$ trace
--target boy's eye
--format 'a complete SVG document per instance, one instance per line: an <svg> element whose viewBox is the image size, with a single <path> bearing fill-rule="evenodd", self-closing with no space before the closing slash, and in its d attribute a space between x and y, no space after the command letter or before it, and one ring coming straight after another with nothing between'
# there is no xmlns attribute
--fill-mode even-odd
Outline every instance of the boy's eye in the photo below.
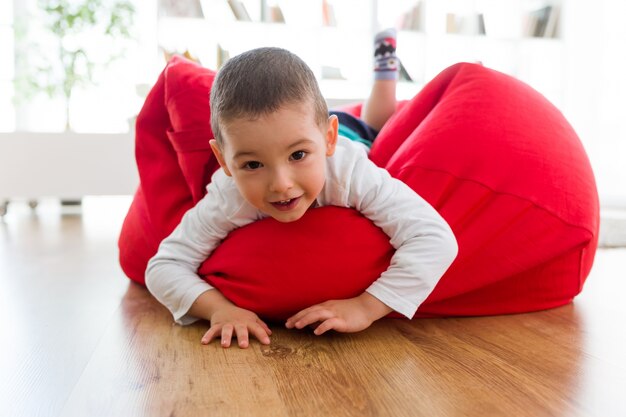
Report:
<svg viewBox="0 0 626 417"><path fill-rule="evenodd" d="M260 162L256 161L249 161L244 164L244 169L253 170L255 170L261 167L262 165Z"/></svg>
<svg viewBox="0 0 626 417"><path fill-rule="evenodd" d="M293 153L292 152L291 157L292 159L297 161L302 159L306 156L306 152L304 151L297 151Z"/></svg>

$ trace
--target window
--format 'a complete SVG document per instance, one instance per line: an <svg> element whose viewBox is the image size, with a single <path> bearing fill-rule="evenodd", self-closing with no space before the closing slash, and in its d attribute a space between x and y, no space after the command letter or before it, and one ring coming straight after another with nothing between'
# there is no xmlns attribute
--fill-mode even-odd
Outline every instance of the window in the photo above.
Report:
<svg viewBox="0 0 626 417"><path fill-rule="evenodd" d="M2 2L0 29L1 51L10 51L11 62L0 69L0 82L4 92L0 100L3 117L0 128L5 131L19 130L56 132L68 129L77 132L117 133L129 131L144 99L145 91L144 85L153 83L159 71L155 43L155 4L133 0L105 0L95 13L96 24L87 24L79 34L69 31L62 41L51 29L53 23L60 21L58 14L46 12L43 6L45 0L28 0L23 2ZM125 37L120 31L111 36L104 35L112 9L126 23L132 15L132 24L119 25L118 29L129 30L131 37ZM79 78L70 94L63 86L64 80ZM78 6L85 4L88 0L70 0L68 10L76 11ZM124 9L114 9L115 5L123 1L132 5L134 13ZM62 59L61 48L68 53ZM67 62L75 62L76 66L70 67ZM15 85L11 80L17 75Z"/></svg>
<svg viewBox="0 0 626 417"><path fill-rule="evenodd" d="M0 92L4 92L0 96L0 132L6 132L15 130L15 113L12 101L13 93L14 59L14 41L13 18L13 1L4 1L0 3L0 50L3 56L3 63L0 67Z"/></svg>

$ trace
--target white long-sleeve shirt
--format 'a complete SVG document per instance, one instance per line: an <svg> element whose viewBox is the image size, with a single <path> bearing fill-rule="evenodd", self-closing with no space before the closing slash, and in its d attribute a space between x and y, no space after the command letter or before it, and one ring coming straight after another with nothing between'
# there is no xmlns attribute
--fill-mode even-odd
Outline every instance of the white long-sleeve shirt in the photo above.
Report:
<svg viewBox="0 0 626 417"><path fill-rule="evenodd" d="M340 136L333 156L326 158L326 182L316 201L318 207L330 205L355 208L379 227L390 237L390 243L396 250L389 267L366 291L394 310L411 319L420 305L426 299L455 258L458 250L455 237L446 221L422 198L405 184L371 162L361 146ZM206 196L187 212L171 235L163 240L156 255L149 261L146 273L146 284L150 292L172 312L175 322L184 325L194 323L198 319L188 314L191 305L202 293L214 288L197 275L198 268L231 231L268 216L244 200L232 179L220 168L214 174L208 187Z"/></svg>

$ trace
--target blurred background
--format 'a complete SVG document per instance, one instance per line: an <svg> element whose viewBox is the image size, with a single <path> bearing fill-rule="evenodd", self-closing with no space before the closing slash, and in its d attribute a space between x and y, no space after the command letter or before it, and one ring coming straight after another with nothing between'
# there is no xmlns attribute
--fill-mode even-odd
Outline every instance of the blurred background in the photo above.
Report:
<svg viewBox="0 0 626 417"><path fill-rule="evenodd" d="M626 24L626 1L617 0L409 0L0 0L0 50L3 56L0 68L0 205L6 212L7 202L25 200L35 206L40 198L52 197L76 201L87 195L131 195L137 183L133 146L134 120L152 84L172 54L185 54L209 68L218 69L228 58L253 47L268 45L286 47L301 56L315 72L331 106L363 100L369 92L372 73L372 37L378 30L393 26L398 29L398 54L405 68L398 92L399 99L408 99L445 67L460 61L478 62L518 78L540 91L562 111L578 133L588 153L596 175L604 216L617 218L626 208L626 137L624 98L626 94Z"/></svg>

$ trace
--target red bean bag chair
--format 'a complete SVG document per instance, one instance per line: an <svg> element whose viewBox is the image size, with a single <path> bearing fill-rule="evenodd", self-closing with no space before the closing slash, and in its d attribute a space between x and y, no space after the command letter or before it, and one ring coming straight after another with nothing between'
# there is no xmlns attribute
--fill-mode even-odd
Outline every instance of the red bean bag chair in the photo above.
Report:
<svg viewBox="0 0 626 417"><path fill-rule="evenodd" d="M376 139L369 158L414 189L435 207L452 227L459 244L459 256L418 311L415 317L486 315L525 312L550 308L569 303L581 290L592 265L597 245L599 219L598 196L590 164L579 139L561 113L536 91L514 78L479 65L462 63L446 68L389 120ZM326 300L357 296L386 269L393 252L386 235L354 209L324 207L311 210L298 222L281 223L269 218L233 231L200 268L198 273L235 303L268 319L283 319L301 309ZM209 92L215 73L180 57L169 63L148 96L136 124L136 154L141 182L122 228L119 244L121 265L128 277L143 285L147 261L156 252L159 242L172 231L185 211L201 200L212 173L219 167L207 141L213 137L210 127ZM358 116L359 105L346 109Z"/></svg>

